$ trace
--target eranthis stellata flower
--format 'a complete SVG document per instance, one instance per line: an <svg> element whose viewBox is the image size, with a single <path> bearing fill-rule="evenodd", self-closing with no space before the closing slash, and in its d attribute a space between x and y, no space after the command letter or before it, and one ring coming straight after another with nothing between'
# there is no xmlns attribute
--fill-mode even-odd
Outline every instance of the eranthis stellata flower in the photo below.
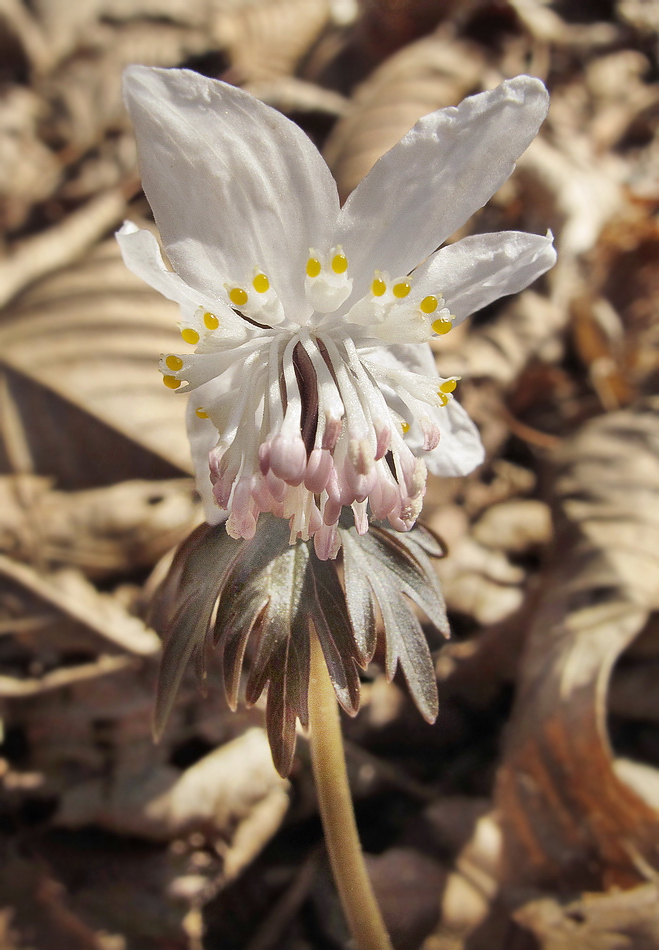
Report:
<svg viewBox="0 0 659 950"><path fill-rule="evenodd" d="M244 91L186 70L133 66L125 72L125 99L135 127L143 184L173 271L167 270L154 235L127 222L117 236L128 268L181 307L181 330L188 352L164 355L160 365L167 386L192 393L187 420L198 482L210 523L226 518L231 537L251 539L262 511L290 521L290 541L313 539L319 559L335 558L340 542L338 523L343 506L351 506L357 532L367 532L369 515L403 532L413 526L421 510L427 471L444 476L465 475L482 461L483 451L476 428L453 395L458 379L438 377L429 341L446 333L469 314L505 294L517 293L554 264L552 237L512 231L475 235L441 246L506 180L547 114L548 95L541 81L524 75L425 117L381 159L340 208L335 180L315 147L299 127Z"/></svg>

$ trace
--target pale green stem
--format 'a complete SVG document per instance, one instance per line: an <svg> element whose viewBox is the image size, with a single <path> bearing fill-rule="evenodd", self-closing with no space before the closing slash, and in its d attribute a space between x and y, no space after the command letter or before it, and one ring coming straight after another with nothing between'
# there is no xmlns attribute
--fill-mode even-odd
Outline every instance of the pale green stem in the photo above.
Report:
<svg viewBox="0 0 659 950"><path fill-rule="evenodd" d="M327 848L337 889L357 950L393 950L380 913L367 872L358 836L347 774L340 721L337 702L318 638L313 632L311 638L311 663L309 693L310 748L317 795Z"/></svg>

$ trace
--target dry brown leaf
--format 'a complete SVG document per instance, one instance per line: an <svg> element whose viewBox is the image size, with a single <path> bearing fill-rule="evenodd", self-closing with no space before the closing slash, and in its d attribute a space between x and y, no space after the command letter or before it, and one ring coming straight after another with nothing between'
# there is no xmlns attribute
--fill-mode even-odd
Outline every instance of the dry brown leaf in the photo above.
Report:
<svg viewBox="0 0 659 950"><path fill-rule="evenodd" d="M523 553L531 548L546 544L551 540L552 534L551 514L548 505L537 499L515 499L497 504L487 509L475 525L472 532L475 540L486 547L516 554Z"/></svg>
<svg viewBox="0 0 659 950"><path fill-rule="evenodd" d="M21 479L0 477L0 550L16 559L58 565L75 565L89 576L98 577L152 565L183 538L200 519L200 511L194 500L194 485L189 479L152 482L133 481L86 491L65 493L53 490L49 480L21 475Z"/></svg>
<svg viewBox="0 0 659 950"><path fill-rule="evenodd" d="M563 906L548 897L525 905L514 914L515 921L534 936L538 950L631 950L650 950L659 945L659 890L656 884L648 884L629 891L611 893L603 895L585 895L582 899Z"/></svg>
<svg viewBox="0 0 659 950"><path fill-rule="evenodd" d="M116 242L112 239L94 249L83 261L43 280L7 310L0 324L0 345L3 363L122 434L127 438L184 472L192 470L185 430L185 401L164 388L156 365L161 353L180 350L182 345L177 329L178 309L125 269ZM40 418L19 402L19 409L31 438L49 440L46 432L39 433ZM54 420L40 420L42 424L54 425Z"/></svg>
<svg viewBox="0 0 659 950"><path fill-rule="evenodd" d="M614 662L645 626L649 613L659 606L659 405L656 400L638 408L605 416L588 424L560 454L556 492L558 500L556 555L544 579L544 594L532 626L521 668L518 699L509 727L508 741L497 783L497 798L502 818L505 846L505 880L508 887L559 887L568 891L632 885L655 873L659 840L659 813L616 772L606 730L606 691Z"/></svg>
<svg viewBox="0 0 659 950"><path fill-rule="evenodd" d="M454 544L450 551L450 556L435 563L448 608L473 617L480 623L486 624L495 623L517 610L523 601L525 573L521 568L510 563L501 551L486 548L469 535L465 535ZM430 526L441 535L442 520L440 511L438 517L430 520Z"/></svg>
<svg viewBox="0 0 659 950"><path fill-rule="evenodd" d="M367 60L379 62L397 50L431 31L440 20L448 19L458 8L460 17L464 19L474 7L478 6L480 0L360 0L361 16L356 28L357 40L361 54L366 56Z"/></svg>
<svg viewBox="0 0 659 950"><path fill-rule="evenodd" d="M435 347L437 364L441 374L492 379L506 387L514 383L527 364L537 357L553 361L560 356L563 348L561 338L569 317L569 311L536 292L527 290L506 304L493 320L469 332L448 347L439 342Z"/></svg>
<svg viewBox="0 0 659 950"><path fill-rule="evenodd" d="M420 117L441 107L458 104L468 93L476 91L482 67L482 57L479 49L457 41L450 42L438 35L428 37L409 45L386 61L357 90L353 99L353 109L350 115L337 123L326 143L323 154L337 182L341 197L345 199L383 153L395 145Z"/></svg>
<svg viewBox="0 0 659 950"><path fill-rule="evenodd" d="M71 568L48 574L38 572L27 564L21 564L0 554L0 576L6 582L16 586L43 603L45 609L63 614L71 621L82 626L120 650L139 656L155 655L160 650L160 639L139 618L130 615L116 597L101 593L77 571Z"/></svg>
<svg viewBox="0 0 659 950"><path fill-rule="evenodd" d="M310 47L330 18L330 0L227 0L218 5L210 27L213 37L227 53L231 66L232 79L242 83L246 81L260 81L291 74L302 56L309 51Z"/></svg>
<svg viewBox="0 0 659 950"><path fill-rule="evenodd" d="M202 55L216 47L207 29L193 29L154 19L113 25L96 21L85 32L85 38L79 50L40 83L37 90L50 107L50 113L44 125L48 138L57 144L66 143L68 160L78 158L86 149L100 145L107 133L128 129L128 120L122 100L121 79L123 68L132 63L159 66L176 66L190 58Z"/></svg>
<svg viewBox="0 0 659 950"><path fill-rule="evenodd" d="M121 834L129 834L159 840L168 840L197 831L205 833L212 842L223 839L229 843L222 847L224 880L232 880L252 860L277 831L289 806L288 784L275 771L264 729L253 728L202 758L184 772L167 765L140 767L140 762L134 762L132 768L117 772L109 784L105 776L74 786L64 794L56 819L57 825L72 828L94 824Z"/></svg>
<svg viewBox="0 0 659 950"><path fill-rule="evenodd" d="M20 242L4 260L0 261L0 307L4 307L12 298L33 282L49 273L67 265L78 258L111 229L120 223L126 212L126 196L123 188L119 187L100 194L53 226Z"/></svg>
<svg viewBox="0 0 659 950"><path fill-rule="evenodd" d="M51 193L60 179L61 167L55 155L39 139L37 133L37 122L43 109L43 103L30 89L14 87L5 90L0 103L0 231L11 231L22 225L30 211L33 203L43 200Z"/></svg>

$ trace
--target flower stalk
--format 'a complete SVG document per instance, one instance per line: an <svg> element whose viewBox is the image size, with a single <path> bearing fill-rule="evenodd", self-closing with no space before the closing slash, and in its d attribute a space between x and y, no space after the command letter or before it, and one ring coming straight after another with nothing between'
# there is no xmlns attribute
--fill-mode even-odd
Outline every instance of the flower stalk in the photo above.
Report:
<svg viewBox="0 0 659 950"><path fill-rule="evenodd" d="M336 885L348 924L358 950L391 950L392 946L373 892L359 841L347 774L340 721L337 702L318 637L313 632L311 640L311 652L309 690L309 722L311 755L317 795L327 849Z"/></svg>

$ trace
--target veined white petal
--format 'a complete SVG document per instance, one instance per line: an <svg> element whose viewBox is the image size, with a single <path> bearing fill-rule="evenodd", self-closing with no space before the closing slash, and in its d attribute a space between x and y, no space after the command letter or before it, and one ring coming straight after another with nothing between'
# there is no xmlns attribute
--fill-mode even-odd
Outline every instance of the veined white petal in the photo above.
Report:
<svg viewBox="0 0 659 950"><path fill-rule="evenodd" d="M218 507L212 489L209 466L209 453L215 446L218 440L218 431L210 420L199 418L196 410L206 402L210 403L220 394L226 391L227 381L223 379L215 379L201 387L189 398L186 415L187 432L190 444L195 476L196 489L200 496L203 505L205 518L209 524L216 524L226 520L228 512Z"/></svg>
<svg viewBox="0 0 659 950"><path fill-rule="evenodd" d="M380 159L348 199L342 210L335 241L343 246L356 278L351 303L363 294L375 268L398 274L408 273L438 247L495 193L512 173L517 159L532 141L547 113L549 95L540 80L520 75L490 91L466 99L458 106L440 110L422 118L402 140Z"/></svg>
<svg viewBox="0 0 659 950"><path fill-rule="evenodd" d="M134 66L124 72L125 99L136 131L143 184L172 266L190 286L211 297L218 296L223 279L245 284L252 280L254 266L262 268L279 295L290 319L296 319L306 305L303 290L305 265L309 246L328 247L339 209L336 185L317 150L298 126L242 90L187 70L162 69Z"/></svg>
<svg viewBox="0 0 659 950"><path fill-rule="evenodd" d="M543 236L521 232L509 231L470 236L441 249L415 272L415 287L418 293L441 293L449 309L456 317L455 325L474 312L502 296L519 292L554 265L556 258L552 235Z"/></svg>
<svg viewBox="0 0 659 950"><path fill-rule="evenodd" d="M440 429L440 440L436 449L429 453L422 453L420 439L418 446L410 442L411 450L425 461L428 471L437 476L446 477L464 476L472 472L484 459L484 450L477 427L462 406L455 400L451 400L445 407L428 411Z"/></svg>
<svg viewBox="0 0 659 950"><path fill-rule="evenodd" d="M124 262L131 271L168 299L177 302L186 314L192 314L201 306L209 307L220 306L218 302L204 296L187 285L177 273L167 270L157 240L151 232L145 229L140 229L130 221L125 221L116 235Z"/></svg>
<svg viewBox="0 0 659 950"><path fill-rule="evenodd" d="M363 351L364 358L382 365L405 370L428 377L439 377L433 353L427 342L422 344L394 344L383 347L370 348Z"/></svg>

